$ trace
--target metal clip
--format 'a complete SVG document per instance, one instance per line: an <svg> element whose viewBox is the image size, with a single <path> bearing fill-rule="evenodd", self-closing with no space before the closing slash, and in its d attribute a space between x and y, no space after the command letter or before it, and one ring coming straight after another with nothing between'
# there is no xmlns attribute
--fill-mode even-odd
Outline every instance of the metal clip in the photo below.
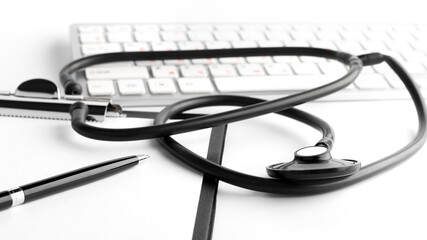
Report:
<svg viewBox="0 0 427 240"><path fill-rule="evenodd" d="M123 117L124 115L120 106L112 104L110 99L92 99L72 98L74 99L61 98L60 93L56 85L51 81L43 79L31 79L20 84L14 93L0 91L0 115L6 116L19 117L38 118L64 120L70 120L71 118L69 112L70 106L74 103L78 101L84 102L89 108L88 120L97 121L103 121L106 116L113 117Z"/></svg>

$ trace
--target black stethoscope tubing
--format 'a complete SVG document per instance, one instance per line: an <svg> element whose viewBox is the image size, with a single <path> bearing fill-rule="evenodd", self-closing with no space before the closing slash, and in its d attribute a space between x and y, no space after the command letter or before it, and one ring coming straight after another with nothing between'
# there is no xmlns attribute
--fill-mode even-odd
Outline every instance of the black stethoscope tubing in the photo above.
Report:
<svg viewBox="0 0 427 240"><path fill-rule="evenodd" d="M126 141L157 138L162 145L180 160L194 168L204 173L231 184L253 190L271 193L290 194L309 194L325 192L341 188L359 182L391 167L401 162L419 150L426 140L426 106L419 90L405 70L391 57L379 54L370 54L357 57L350 54L328 50L312 48L260 48L256 49L242 49L191 51L132 53L117 53L94 56L72 62L61 71L61 82L69 93L77 93L81 91L72 78L72 74L79 70L94 64L113 61L138 60L182 59L218 57L291 55L324 57L340 61L349 67L347 74L337 80L322 86L289 96L269 101L265 101L246 97L228 96L209 96L180 101L163 109L156 117L154 126L124 129L107 129L96 127L86 124L87 112L87 106L80 102L75 104L70 111L72 116L72 126L75 131L84 136L95 139L110 141ZM414 102L418 116L419 124L417 135L411 142L401 149L390 155L363 167L359 172L345 178L307 181L289 181L253 176L239 172L211 163L205 159L193 153L172 139L170 135L221 125L254 117L273 112L300 120L319 130L323 133L323 137L318 143L331 149L333 142L333 133L329 125L323 121L307 113L291 108L297 105L325 96L341 89L353 82L360 72L363 65L372 65L382 62L386 62L402 80L409 92ZM243 106L241 108L220 113L170 123L166 123L169 118L188 110L202 107L219 105Z"/></svg>

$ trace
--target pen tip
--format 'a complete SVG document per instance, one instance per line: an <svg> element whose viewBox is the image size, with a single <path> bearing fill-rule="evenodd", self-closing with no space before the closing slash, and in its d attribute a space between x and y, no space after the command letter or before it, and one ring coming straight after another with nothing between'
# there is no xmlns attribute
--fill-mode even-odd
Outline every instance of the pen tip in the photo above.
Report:
<svg viewBox="0 0 427 240"><path fill-rule="evenodd" d="M140 161L150 158L150 156L148 155L142 154L144 155L139 155L135 156L139 159L137 160Z"/></svg>

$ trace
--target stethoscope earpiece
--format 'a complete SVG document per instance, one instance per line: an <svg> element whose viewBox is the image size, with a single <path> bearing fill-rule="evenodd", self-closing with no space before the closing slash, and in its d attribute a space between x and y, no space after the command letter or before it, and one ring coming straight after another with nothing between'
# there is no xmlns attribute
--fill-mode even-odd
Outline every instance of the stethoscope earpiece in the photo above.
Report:
<svg viewBox="0 0 427 240"><path fill-rule="evenodd" d="M331 154L328 148L323 146L312 146L306 147L300 149L295 152L295 156L293 161L285 163L280 163L271 165L266 168L269 176L275 178L291 180L311 180L328 179L345 177L354 174L359 170L361 165L360 162L354 160L340 159L332 158Z"/></svg>

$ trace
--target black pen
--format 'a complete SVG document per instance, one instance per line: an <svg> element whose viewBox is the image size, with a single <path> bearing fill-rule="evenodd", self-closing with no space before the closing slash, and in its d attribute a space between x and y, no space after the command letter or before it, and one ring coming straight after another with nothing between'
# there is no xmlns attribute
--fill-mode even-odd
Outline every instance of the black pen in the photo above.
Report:
<svg viewBox="0 0 427 240"><path fill-rule="evenodd" d="M6 191L0 192L0 210L15 206L59 192L75 187L103 178L129 168L138 164L142 160L149 158L149 155L135 155L107 161L85 167L78 169L25 185Z"/></svg>

